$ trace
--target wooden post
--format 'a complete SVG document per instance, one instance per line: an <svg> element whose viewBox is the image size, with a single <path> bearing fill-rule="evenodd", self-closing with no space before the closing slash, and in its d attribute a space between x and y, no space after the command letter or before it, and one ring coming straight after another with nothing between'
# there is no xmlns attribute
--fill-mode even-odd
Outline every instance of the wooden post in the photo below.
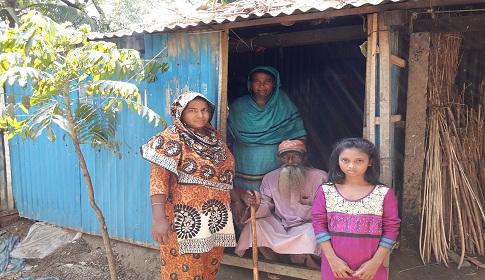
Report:
<svg viewBox="0 0 485 280"><path fill-rule="evenodd" d="M381 182L392 187L392 169L391 154L392 148L391 105L391 63L390 34L389 27L385 26L384 21L384 16L380 14L372 14L368 16L368 33L367 54L366 77L365 125L363 135L367 139L377 144L380 150L381 162ZM376 135L376 125L379 125L379 135ZM379 116L376 115L376 106L379 106ZM376 103L377 95L379 99ZM379 71L377 72L377 66ZM377 94L377 88L379 89Z"/></svg>
<svg viewBox="0 0 485 280"><path fill-rule="evenodd" d="M10 149L8 137L4 132L3 135L3 149L5 164L5 177L6 183L4 186L0 186L0 210L11 210L15 209L15 203L13 195L12 180L11 166L10 155ZM0 102L5 103L5 92L3 87L0 87Z"/></svg>
<svg viewBox="0 0 485 280"><path fill-rule="evenodd" d="M220 52L219 54L220 58L220 62L218 92L218 114L217 118L218 129L223 139L227 139L227 127L228 107L227 90L228 68L228 59L229 39L227 31L223 31L219 33L220 35Z"/></svg>
<svg viewBox="0 0 485 280"><path fill-rule="evenodd" d="M380 14L378 19L379 25L379 116L380 120L379 131L379 145L381 164L381 174L380 181L388 186L392 187L392 166L391 155L393 142L392 139L391 114L391 65L390 32L389 27L384 24L384 17Z"/></svg>
<svg viewBox="0 0 485 280"><path fill-rule="evenodd" d="M364 107L365 115L365 124L363 133L363 137L375 143L375 120L376 114L375 110L376 98L375 91L376 93L376 74L377 54L378 32L378 23L377 25L378 15L376 14L371 14L367 16L368 26L368 32L366 73L366 86L365 109Z"/></svg>
<svg viewBox="0 0 485 280"><path fill-rule="evenodd" d="M422 206L421 195L423 180L424 163L425 155L426 120L429 58L430 46L430 33L425 32L421 33L412 33L410 38L408 86L405 137L405 148L402 204L407 207L402 207L402 222L401 226L402 238L403 243L416 248L419 240L419 225L420 210Z"/></svg>

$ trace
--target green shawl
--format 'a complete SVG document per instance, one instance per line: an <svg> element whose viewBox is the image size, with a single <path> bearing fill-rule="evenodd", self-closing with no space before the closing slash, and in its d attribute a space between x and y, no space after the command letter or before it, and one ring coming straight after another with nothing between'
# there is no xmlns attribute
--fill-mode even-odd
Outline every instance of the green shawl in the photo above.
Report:
<svg viewBox="0 0 485 280"><path fill-rule="evenodd" d="M232 144L232 150L234 154L236 162L236 172L235 185L250 189L258 188L264 174L280 167L277 157L277 147L283 140L301 138L306 136L306 132L299 111L287 95L280 89L281 85L280 77L278 72L275 68L267 66L261 66L255 68L249 73L247 82L248 94L237 99L231 104L228 120L228 129ZM250 80L251 74L260 69L272 73L276 80L274 90L263 109L256 102L250 89Z"/></svg>

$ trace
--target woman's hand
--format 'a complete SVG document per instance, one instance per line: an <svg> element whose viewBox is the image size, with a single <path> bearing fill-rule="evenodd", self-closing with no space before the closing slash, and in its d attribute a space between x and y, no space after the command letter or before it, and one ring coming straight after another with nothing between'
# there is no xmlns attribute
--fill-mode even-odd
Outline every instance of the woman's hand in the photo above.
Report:
<svg viewBox="0 0 485 280"><path fill-rule="evenodd" d="M354 271L350 269L346 262L336 256L332 258L327 258L328 261L331 269L335 278L344 278L348 279L353 277Z"/></svg>
<svg viewBox="0 0 485 280"><path fill-rule="evenodd" d="M168 236L170 228L170 226L168 221L165 216L164 218L160 219L157 220L152 222L152 236L155 241L160 243L162 245L168 245Z"/></svg>
<svg viewBox="0 0 485 280"><path fill-rule="evenodd" d="M373 279L380 265L381 264L377 261L373 259L363 263L359 268L353 275L353 277L357 277L360 279L365 280L369 280Z"/></svg>
<svg viewBox="0 0 485 280"><path fill-rule="evenodd" d="M241 220L245 210L245 208L242 202L241 201L237 201L233 203L232 202L231 207L232 209L234 222L237 224L241 224Z"/></svg>

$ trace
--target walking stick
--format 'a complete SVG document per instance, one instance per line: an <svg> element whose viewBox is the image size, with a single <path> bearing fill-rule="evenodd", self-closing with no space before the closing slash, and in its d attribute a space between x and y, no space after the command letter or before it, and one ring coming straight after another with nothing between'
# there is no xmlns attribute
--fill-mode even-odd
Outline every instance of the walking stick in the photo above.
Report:
<svg viewBox="0 0 485 280"><path fill-rule="evenodd" d="M253 272L253 278L254 280L258 280L259 278L258 263L258 249L257 245L256 224L256 209L255 204L250 204L251 217L252 241L252 250ZM251 192L251 195L255 196L255 203L259 204L260 202L260 195L259 191L255 190Z"/></svg>

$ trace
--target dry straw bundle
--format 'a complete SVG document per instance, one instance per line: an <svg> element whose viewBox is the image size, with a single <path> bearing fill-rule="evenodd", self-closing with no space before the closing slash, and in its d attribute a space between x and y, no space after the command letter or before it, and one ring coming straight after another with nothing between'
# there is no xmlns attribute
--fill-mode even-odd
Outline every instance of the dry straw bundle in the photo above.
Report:
<svg viewBox="0 0 485 280"><path fill-rule="evenodd" d="M427 135L428 142L426 151L423 202L420 236L420 248L421 258L424 263L429 263L432 253L437 262L443 262L447 267L449 262L449 250L455 251L459 254L458 269L462 265L466 254L472 254L485 255L484 236L485 213L484 209L485 193L485 162L484 109L481 104L475 108L471 108L465 104L464 94L459 92L455 84L459 63L462 35L458 33L442 33L431 35L431 45L428 88L429 92L428 111L429 115Z"/></svg>

